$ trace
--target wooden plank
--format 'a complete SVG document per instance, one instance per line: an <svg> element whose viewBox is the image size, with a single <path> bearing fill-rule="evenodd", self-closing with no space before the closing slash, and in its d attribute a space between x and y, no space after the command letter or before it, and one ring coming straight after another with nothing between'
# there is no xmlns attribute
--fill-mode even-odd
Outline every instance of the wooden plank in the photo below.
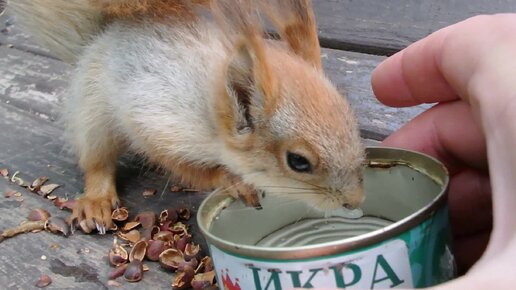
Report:
<svg viewBox="0 0 516 290"><path fill-rule="evenodd" d="M64 97L66 84L71 70L70 66L60 61L24 52L20 50L0 45L0 100L29 112L36 114L45 119L56 120L58 117L61 105L62 99Z"/></svg>
<svg viewBox="0 0 516 290"><path fill-rule="evenodd" d="M475 15L505 12L516 12L516 1L512 0L420 0L416 1L398 0L381 1L375 0L313 0L314 7L319 27L319 35L322 45L327 47L375 54L388 55L397 51L441 28L460 21Z"/></svg>
<svg viewBox="0 0 516 290"><path fill-rule="evenodd" d="M72 67L60 61L42 56L29 53L0 45L0 100L15 106L21 109L38 115L45 119L56 120L61 110L67 81L72 69ZM389 108L379 103L373 95L370 86L370 75L375 66L385 58L369 55L328 49L324 49L322 57L326 73L342 93L347 95L350 102L356 112L364 137L380 140L400 127L406 122L422 111L426 107L422 106L414 108Z"/></svg>
<svg viewBox="0 0 516 290"><path fill-rule="evenodd" d="M421 105L416 107L406 108L394 108L388 107L378 102L373 93L371 88L370 81L371 72L385 57L328 49L323 49L322 54L323 65L327 76L332 80L342 94L347 95L348 99L356 114L359 122L363 137L377 140L381 140L399 128L414 117L429 107L429 105Z"/></svg>
<svg viewBox="0 0 516 290"><path fill-rule="evenodd" d="M20 32L22 31L15 25L15 18L7 14L2 14L4 15L0 15L0 44L9 47L14 47L20 50L33 53L34 54L48 57L49 58L57 59L49 50L36 44L32 39L30 35Z"/></svg>
<svg viewBox="0 0 516 290"><path fill-rule="evenodd" d="M32 289L35 282L42 273L52 276L54 289L107 289L107 275L110 269L106 257L112 241L112 236L86 235L79 233L67 238L46 233L38 233L19 236L0 243L0 285L8 289ZM20 171L20 176L29 182L40 176L48 176L51 182L63 185L55 191L56 195L74 197L82 188L81 175L75 164L73 156L63 149L62 130L50 122L6 104L0 104L0 127L2 131L0 141L0 168L9 168L10 172ZM145 210L159 211L165 208L184 206L190 207L195 218L195 211L206 193L173 193L168 191L168 178L149 169L133 158L129 157L121 160L117 178L118 188L123 204L129 207L132 214ZM52 215L65 217L69 214L59 210L48 201L0 177L0 215L2 222L0 230L17 225L25 218L30 210L36 208L44 208L50 211ZM159 269L157 263L149 263L151 269L141 283L129 284L119 279L124 285L123 289L169 289L172 275ZM4 198L3 193L10 190L17 190L23 194L23 202ZM196 242L206 247L193 218L189 223ZM145 188L155 188L159 190L156 196L146 199L141 195ZM58 249L51 250L52 244L58 244ZM46 260L41 259L42 255L48 256Z"/></svg>

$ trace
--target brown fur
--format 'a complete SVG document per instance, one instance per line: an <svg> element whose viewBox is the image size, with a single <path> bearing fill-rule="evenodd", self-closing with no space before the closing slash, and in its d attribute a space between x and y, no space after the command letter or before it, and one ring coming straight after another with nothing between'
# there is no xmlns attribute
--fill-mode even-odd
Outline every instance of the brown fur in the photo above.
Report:
<svg viewBox="0 0 516 290"><path fill-rule="evenodd" d="M249 206L258 207L259 203L256 191L253 187L242 182L242 180L237 176L229 172L224 168L219 166L213 167L202 166L181 162L169 158L165 163L161 162L164 166L174 174L175 172L181 180L181 183L185 185L189 185L195 189L207 191L219 188L224 188L226 193L236 198L241 198Z"/></svg>
<svg viewBox="0 0 516 290"><path fill-rule="evenodd" d="M318 69L321 69L320 49L314 12L313 12L311 0L260 0L259 3L278 31L282 39L286 41L294 53L300 56Z"/></svg>
<svg viewBox="0 0 516 290"><path fill-rule="evenodd" d="M190 20L194 18L194 5L208 6L211 0L90 0L95 5L99 7L108 20L123 19L135 20L145 18L145 19L162 20L172 17L183 20Z"/></svg>

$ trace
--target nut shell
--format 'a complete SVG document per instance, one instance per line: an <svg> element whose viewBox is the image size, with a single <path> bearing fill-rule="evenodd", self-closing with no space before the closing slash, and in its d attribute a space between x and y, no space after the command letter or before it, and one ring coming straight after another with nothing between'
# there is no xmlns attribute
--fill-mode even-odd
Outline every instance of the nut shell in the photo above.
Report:
<svg viewBox="0 0 516 290"><path fill-rule="evenodd" d="M191 287L191 280L192 282L194 276L194 272L193 268L189 267L185 267L184 271L180 272L177 273L175 278L172 283L172 288L175 289L186 289Z"/></svg>
<svg viewBox="0 0 516 290"><path fill-rule="evenodd" d="M186 221L190 219L191 215L191 213L189 209L187 208L182 208L178 209L178 214L181 219Z"/></svg>
<svg viewBox="0 0 516 290"><path fill-rule="evenodd" d="M206 256L202 258L196 270L195 271L196 273L213 271L214 269L214 267L212 259L210 256Z"/></svg>
<svg viewBox="0 0 516 290"><path fill-rule="evenodd" d="M160 240L166 243L169 243L174 241L174 236L172 232L168 231L159 231L158 233L154 234L153 239L154 240Z"/></svg>
<svg viewBox="0 0 516 290"><path fill-rule="evenodd" d="M208 272L196 274L191 282L191 285L193 289L198 290L205 289L212 286L215 278L215 273L214 271L210 271Z"/></svg>
<svg viewBox="0 0 516 290"><path fill-rule="evenodd" d="M70 233L70 228L64 219L59 217L50 217L47 222L46 225L46 229L53 233L61 233L65 236L68 236Z"/></svg>
<svg viewBox="0 0 516 290"><path fill-rule="evenodd" d="M45 221L49 219L51 215L50 214L49 212L43 209L39 209L39 208L31 211L28 216L28 220L31 221Z"/></svg>
<svg viewBox="0 0 516 290"><path fill-rule="evenodd" d="M125 248L120 245L116 244L115 243L109 252L108 257L108 258L111 265L116 266L118 267L119 265L127 263L128 258L129 256Z"/></svg>
<svg viewBox="0 0 516 290"><path fill-rule="evenodd" d="M126 231L130 231L134 229L140 225L140 222L132 221L134 222L127 222L121 229L121 230Z"/></svg>
<svg viewBox="0 0 516 290"><path fill-rule="evenodd" d="M139 231L135 229L136 230L132 230L126 233L123 233L119 232L118 235L121 239L128 241L133 244L139 241L141 236Z"/></svg>
<svg viewBox="0 0 516 290"><path fill-rule="evenodd" d="M162 211L159 216L159 220L160 224L162 224L166 222L170 222L173 223L177 222L178 218L178 214L175 208L170 208Z"/></svg>
<svg viewBox="0 0 516 290"><path fill-rule="evenodd" d="M127 220L129 215L127 208L123 207L119 207L121 208L115 208L117 209L113 210L111 217L112 217L112 220L119 221L121 222Z"/></svg>
<svg viewBox="0 0 516 290"><path fill-rule="evenodd" d="M188 229L187 225L184 224L180 222L176 222L170 230L172 233L177 234L181 236L188 234Z"/></svg>
<svg viewBox="0 0 516 290"><path fill-rule="evenodd" d="M42 177L39 177L31 183L28 188L30 191L35 192L39 191L42 185L48 181L48 177L44 176L40 176Z"/></svg>
<svg viewBox="0 0 516 290"><path fill-rule="evenodd" d="M176 249L171 248L164 251L160 254L159 259L160 265L165 269L169 270L174 271L178 269L179 265L185 261L184 257L182 253Z"/></svg>
<svg viewBox="0 0 516 290"><path fill-rule="evenodd" d="M191 260L189 259L194 259L199 254L200 250L200 246L197 244L192 243L188 243L185 248L183 252L186 259Z"/></svg>
<svg viewBox="0 0 516 290"><path fill-rule="evenodd" d="M137 260L143 261L144 257L145 259L146 252L148 245L147 241L143 240L141 240L136 243L136 245L135 243L129 255L129 261L132 262L132 261Z"/></svg>

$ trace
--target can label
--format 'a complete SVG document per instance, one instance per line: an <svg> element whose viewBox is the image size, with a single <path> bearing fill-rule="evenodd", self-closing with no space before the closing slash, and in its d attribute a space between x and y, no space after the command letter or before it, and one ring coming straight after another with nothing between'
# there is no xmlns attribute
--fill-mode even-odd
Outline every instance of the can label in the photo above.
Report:
<svg viewBox="0 0 516 290"><path fill-rule="evenodd" d="M352 289L396 288L401 287L409 288L413 287L407 246L403 240L393 240L379 246L352 254L336 256L322 260L286 261L271 261L251 259L230 255L212 246L210 248L213 259L217 262L217 275L223 289L257 289L261 290L270 289L288 289L298 287L302 288L325 287L334 287Z"/></svg>
<svg viewBox="0 0 516 290"><path fill-rule="evenodd" d="M210 251L214 261L219 285L221 289L238 290L244 289L269 290L279 290L283 289L324 287L331 288L364 289L414 288L431 286L452 279L455 275L455 267L454 260L449 247L450 237L447 208L443 207L431 217L419 225L396 237L375 245L365 248L332 256L317 257L309 259L285 260L260 259L241 256L221 250L210 244Z"/></svg>

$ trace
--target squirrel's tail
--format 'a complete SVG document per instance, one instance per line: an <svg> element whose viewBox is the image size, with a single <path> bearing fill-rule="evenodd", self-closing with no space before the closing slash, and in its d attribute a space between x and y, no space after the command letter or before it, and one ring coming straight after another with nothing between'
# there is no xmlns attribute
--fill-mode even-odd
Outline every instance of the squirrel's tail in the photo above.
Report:
<svg viewBox="0 0 516 290"><path fill-rule="evenodd" d="M26 31L38 38L42 44L52 51L56 56L68 62L75 62L85 46L92 38L92 37L100 32L102 27L102 12L98 6L94 5L88 0L13 0L8 2L7 12L16 17L16 23Z"/></svg>

